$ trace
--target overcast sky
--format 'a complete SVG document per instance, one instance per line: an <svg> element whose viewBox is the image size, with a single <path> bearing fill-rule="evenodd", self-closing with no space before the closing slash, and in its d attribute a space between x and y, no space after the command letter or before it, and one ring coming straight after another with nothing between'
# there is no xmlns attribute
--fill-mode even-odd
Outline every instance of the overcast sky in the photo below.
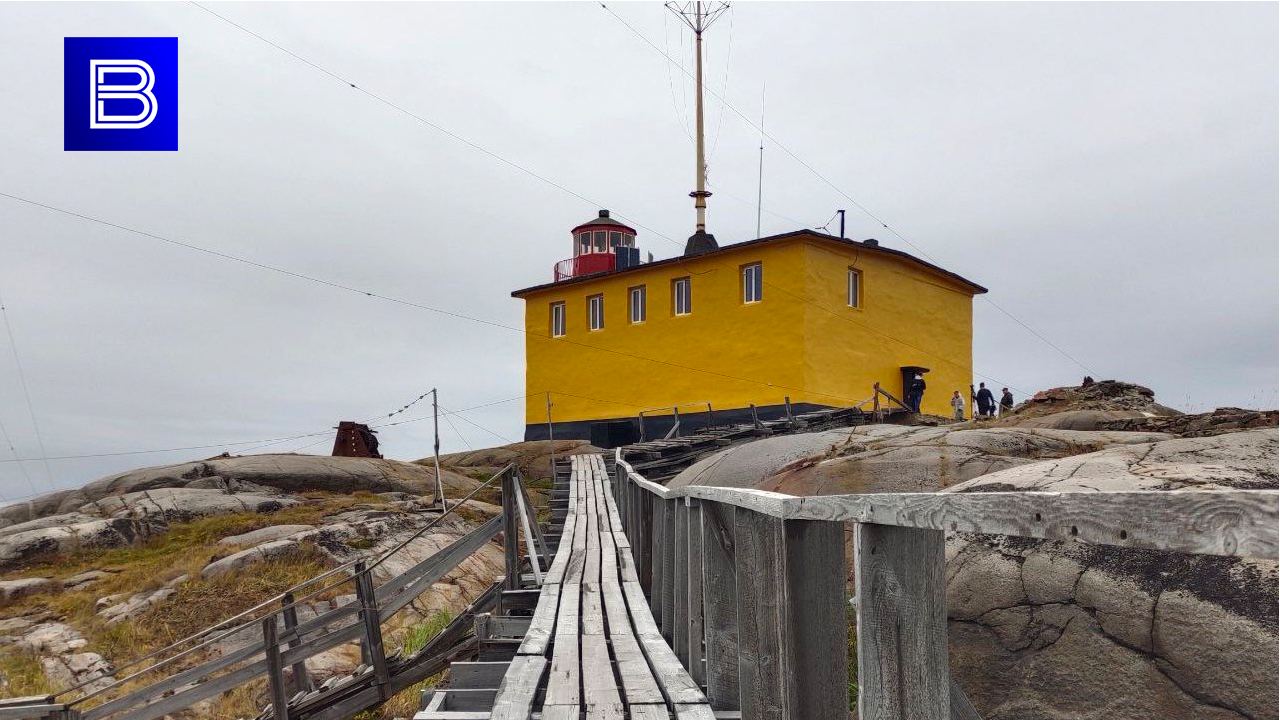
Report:
<svg viewBox="0 0 1280 720"><path fill-rule="evenodd" d="M6 68L0 127L0 191L319 278L509 325L520 325L522 308L510 290L550 280L552 263L570 254L569 229L605 206L645 227L638 241L657 257L673 256L692 229L691 87L682 72L596 3L569 4L208 4L217 13L422 118L583 196L587 201L530 176L330 77L191 4L0 4L0 65ZM1102 377L1146 383L1168 405L1199 410L1225 405L1276 407L1277 397L1277 4L739 3L707 35L709 87L755 120L764 90L768 133L831 182L831 186L766 140L763 233L823 225L837 208L848 208L848 234L928 257L992 289L989 297ZM375 299L213 257L125 231L0 198L0 285L47 456L111 453L326 433L266 448L326 453L335 421L385 415L435 385L449 410L499 402L454 418L441 432L446 452L521 438L524 338L517 332ZM166 153L62 151L62 52L64 36L178 36L180 52L180 151ZM710 227L722 244L754 238L759 133L709 97ZM1078 382L1086 372L981 298L975 302L975 369L1020 392ZM130 468L216 455L216 449L18 463L0 446L0 492L9 499ZM42 456L7 336L0 333L0 418L21 458ZM653 43L689 63L689 35L656 3L618 3L610 7ZM389 458L429 455L431 422L388 427L380 435ZM884 220L913 246L859 211L845 194ZM430 415L421 403L395 419Z"/></svg>

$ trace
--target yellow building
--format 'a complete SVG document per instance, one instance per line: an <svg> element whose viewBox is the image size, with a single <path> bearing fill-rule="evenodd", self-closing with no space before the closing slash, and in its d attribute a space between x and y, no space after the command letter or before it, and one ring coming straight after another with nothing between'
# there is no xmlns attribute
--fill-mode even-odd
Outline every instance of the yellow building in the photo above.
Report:
<svg viewBox="0 0 1280 720"><path fill-rule="evenodd" d="M873 240L857 242L805 230L723 246L691 246L683 256L643 263L635 246L635 230L601 212L599 217L573 229L574 257L556 266L555 281L512 292L525 301L526 353L526 440L548 437L548 392L555 437L591 439L593 426L611 421L632 421L644 410L647 436L671 426L672 406L680 406L682 430L704 424L709 402L717 423L748 420L754 404L763 420L783 415L786 397L796 413L820 407L849 407L872 396L875 382L901 399L913 373L922 372L927 385L920 410L949 417L951 393L958 389L967 401L972 375L972 298L986 288L906 253L881 246Z"/></svg>

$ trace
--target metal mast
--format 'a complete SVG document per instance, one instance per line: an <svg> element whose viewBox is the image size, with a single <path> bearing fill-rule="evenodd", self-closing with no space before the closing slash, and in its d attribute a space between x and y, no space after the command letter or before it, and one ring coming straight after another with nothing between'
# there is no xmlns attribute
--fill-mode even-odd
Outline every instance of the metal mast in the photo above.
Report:
<svg viewBox="0 0 1280 720"><path fill-rule="evenodd" d="M690 195L695 200L696 222L694 235L690 237L684 254L697 254L717 247L713 236L706 233L706 200L711 194L706 188L706 174L703 96L703 67L702 34L730 7L727 2L706 3L699 0L685 3L667 2L666 7L678 16L695 34L695 102L696 134L695 189Z"/></svg>

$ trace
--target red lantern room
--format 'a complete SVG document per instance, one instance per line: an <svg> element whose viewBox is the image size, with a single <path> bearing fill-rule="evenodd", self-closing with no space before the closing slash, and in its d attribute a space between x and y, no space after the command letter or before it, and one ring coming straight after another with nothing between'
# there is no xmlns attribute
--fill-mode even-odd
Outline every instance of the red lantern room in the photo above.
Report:
<svg viewBox="0 0 1280 720"><path fill-rule="evenodd" d="M553 278L558 281L574 277L610 271L638 263L638 252L635 248L636 230L612 218L607 209L601 209L597 217L572 229L573 257L556 264Z"/></svg>

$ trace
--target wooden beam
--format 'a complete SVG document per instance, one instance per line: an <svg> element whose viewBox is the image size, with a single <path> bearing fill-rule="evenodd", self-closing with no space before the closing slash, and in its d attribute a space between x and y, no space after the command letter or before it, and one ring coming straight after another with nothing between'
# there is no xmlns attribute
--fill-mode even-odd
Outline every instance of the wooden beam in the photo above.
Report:
<svg viewBox="0 0 1280 720"><path fill-rule="evenodd" d="M743 720L846 720L848 716L847 673L845 665L846 616L844 607L843 536L841 524L806 521L788 521L740 509L735 514L735 559L738 599L740 702Z"/></svg>
<svg viewBox="0 0 1280 720"><path fill-rule="evenodd" d="M652 508L652 520L650 541L651 583L648 588L650 609L656 623L661 627L663 620L663 606L664 584L669 582L664 561L664 547L669 544L669 536L664 535L667 525L665 518L668 506L662 498L651 496L650 501Z"/></svg>
<svg viewBox="0 0 1280 720"><path fill-rule="evenodd" d="M505 587L511 591L519 588L519 571L517 509L515 498L516 489L512 474L508 472L501 481L502 492L501 497L503 525L504 566L505 570Z"/></svg>
<svg viewBox="0 0 1280 720"><path fill-rule="evenodd" d="M702 571L703 557L702 518L700 501L686 498L687 512L687 591L688 595L687 612L687 659L686 666L695 682L700 685L705 684L705 667L703 661L704 622L703 595L703 575Z"/></svg>
<svg viewBox="0 0 1280 720"><path fill-rule="evenodd" d="M926 529L1008 535L1223 556L1274 558L1280 550L1280 493L1274 490L1051 492L897 493L798 497L750 489L690 486L665 492L665 497L690 497L727 503L779 518L861 522Z"/></svg>
<svg viewBox="0 0 1280 720"><path fill-rule="evenodd" d="M859 717L871 720L948 720L950 713L950 689L948 661L945 580L944 533L939 530L923 530L864 523L855 528L855 572L858 591L857 620L859 683Z"/></svg>
<svg viewBox="0 0 1280 720"><path fill-rule="evenodd" d="M288 695L283 675L283 668L280 649L277 639L277 630L276 619L274 615L263 619L262 624L263 642L265 650L267 673L272 703L272 717L276 720L288 720Z"/></svg>
<svg viewBox="0 0 1280 720"><path fill-rule="evenodd" d="M689 531L688 510L685 499L673 500L674 518L672 552L673 581L672 602L673 607L670 640L677 657L685 668L689 668L689 576Z"/></svg>
<svg viewBox="0 0 1280 720"><path fill-rule="evenodd" d="M735 508L731 505L712 502L701 502L703 538L702 566L706 647L706 678L707 694L713 708L717 710L735 710L739 708L738 671L739 658L737 602L738 595L735 573Z"/></svg>
<svg viewBox="0 0 1280 720"><path fill-rule="evenodd" d="M660 629L662 635L670 645L674 637L675 613L675 584L677 580L675 573L675 519L677 502L683 502L676 499L661 500L664 507L662 516L663 524L663 542L660 548L664 579L660 598L661 608Z"/></svg>

